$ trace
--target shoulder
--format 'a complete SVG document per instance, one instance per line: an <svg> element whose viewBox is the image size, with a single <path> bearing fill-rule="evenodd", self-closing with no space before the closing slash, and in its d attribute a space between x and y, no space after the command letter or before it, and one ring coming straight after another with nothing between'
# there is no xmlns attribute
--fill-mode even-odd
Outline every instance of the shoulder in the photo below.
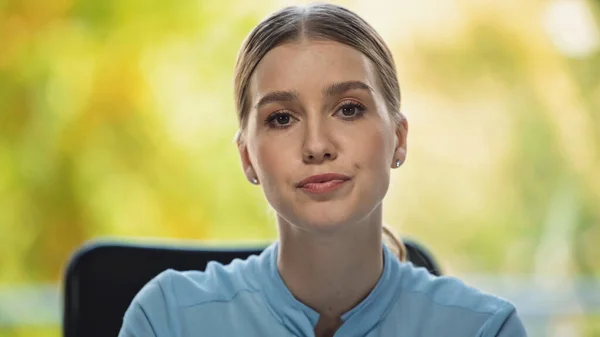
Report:
<svg viewBox="0 0 600 337"><path fill-rule="evenodd" d="M231 302L241 293L255 293L260 291L254 276L256 265L256 256L252 256L245 260L237 259L227 265L214 262L209 263L205 271L177 271L169 269L161 273L148 282L135 296L125 314L122 329L123 336L151 336L170 335L169 332L184 324L179 316L184 310L210 310L210 304L215 303L221 304Z"/></svg>
<svg viewBox="0 0 600 337"><path fill-rule="evenodd" d="M408 262L402 266L401 296L398 303L425 319L433 323L429 325L443 327L448 332L454 330L461 333L477 333L482 336L496 336L502 329L506 329L508 325L517 325L521 330L522 324L512 303L500 297L490 294L471 286L456 278L444 276L438 277L432 275L423 268L417 268ZM514 336L525 336L523 329L523 334L518 334Z"/></svg>
<svg viewBox="0 0 600 337"><path fill-rule="evenodd" d="M137 295L135 300L142 302L152 302L158 297L180 307L187 307L215 301L222 302L230 300L238 293L243 291L250 292L255 292L259 289L253 276L255 255L245 260L236 259L232 263L225 265L215 262L210 262L204 271L177 271L170 269L163 272L147 283Z"/></svg>
<svg viewBox="0 0 600 337"><path fill-rule="evenodd" d="M487 314L496 312L500 308L511 304L507 301L499 297L485 292L466 284L458 278L445 276L436 276L432 275L423 268L418 268L409 263L404 266L402 282L402 291L406 294L412 295L432 304L436 306L461 309L478 313Z"/></svg>

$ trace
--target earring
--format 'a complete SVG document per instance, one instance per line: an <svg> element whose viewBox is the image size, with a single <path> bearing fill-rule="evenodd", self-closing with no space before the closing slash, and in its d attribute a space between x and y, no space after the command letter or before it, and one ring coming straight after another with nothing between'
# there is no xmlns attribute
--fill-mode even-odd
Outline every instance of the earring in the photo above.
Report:
<svg viewBox="0 0 600 337"><path fill-rule="evenodd" d="M398 159L396 162L396 167L400 167L402 164L401 160Z"/></svg>
<svg viewBox="0 0 600 337"><path fill-rule="evenodd" d="M251 183L257 185L258 183L258 179L254 177L252 178L251 179Z"/></svg>

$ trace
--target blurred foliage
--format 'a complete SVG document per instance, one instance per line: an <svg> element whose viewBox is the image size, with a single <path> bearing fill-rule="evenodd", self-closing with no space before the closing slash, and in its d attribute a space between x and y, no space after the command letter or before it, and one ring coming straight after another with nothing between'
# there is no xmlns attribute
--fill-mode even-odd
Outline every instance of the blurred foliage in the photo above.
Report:
<svg viewBox="0 0 600 337"><path fill-rule="evenodd" d="M157 1L39 2L10 2L2 12L4 51L0 56L0 110L2 114L0 149L2 168L0 174L1 198L0 227L3 233L0 246L1 282L58 280L69 254L85 240L100 235L161 236L187 238L262 238L276 235L262 206L260 192L245 186L232 143L236 121L232 102L231 77L237 51L244 36L264 14L264 9L241 5L233 11L222 3L182 1L172 4Z"/></svg>
<svg viewBox="0 0 600 337"><path fill-rule="evenodd" d="M0 337L18 337L22 336L35 337L54 337L61 336L61 330L57 327L19 327L17 328L12 328L0 329Z"/></svg>
<svg viewBox="0 0 600 337"><path fill-rule="evenodd" d="M70 254L84 241L101 235L232 240L275 239L275 224L261 191L245 182L232 139L237 128L232 91L233 66L242 39L260 19L283 3L265 2L259 6L238 0L210 1L25 0L0 2L0 284L59 280ZM409 156L405 167L395 172L385 208L386 221L431 248L449 272L518 273L557 277L600 276L600 106L600 54L596 48L584 56L569 57L554 44L543 18L551 1L374 1L344 1L378 29L394 51L403 94L403 109L409 120ZM588 2L597 27L600 4Z"/></svg>

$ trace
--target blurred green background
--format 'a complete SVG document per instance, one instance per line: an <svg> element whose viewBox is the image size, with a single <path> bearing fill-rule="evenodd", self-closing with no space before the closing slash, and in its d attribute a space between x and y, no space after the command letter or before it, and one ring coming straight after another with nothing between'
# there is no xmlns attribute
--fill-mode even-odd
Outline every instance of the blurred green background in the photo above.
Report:
<svg viewBox="0 0 600 337"><path fill-rule="evenodd" d="M245 181L232 139L237 129L232 90L233 67L239 46L248 32L266 15L291 1L197 0L161 1L151 0L0 0L0 336L60 336L60 280L69 257L84 241L101 236L169 238L244 242L276 239L275 221L259 188ZM600 336L600 1L572 0L518 0L496 1L461 0L336 1L358 12L382 34L394 52L403 96L403 109L409 120L409 150L406 165L394 172L391 189L385 201L385 218L400 234L416 238L434 252L447 274L456 275L481 288L501 294L515 302L533 336Z"/></svg>

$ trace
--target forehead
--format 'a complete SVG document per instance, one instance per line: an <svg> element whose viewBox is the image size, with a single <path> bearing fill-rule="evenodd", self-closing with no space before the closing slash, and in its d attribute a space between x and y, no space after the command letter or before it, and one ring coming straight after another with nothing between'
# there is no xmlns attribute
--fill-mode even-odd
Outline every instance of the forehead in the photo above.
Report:
<svg viewBox="0 0 600 337"><path fill-rule="evenodd" d="M297 42L287 43L274 48L266 54L256 67L250 82L250 97L255 98L267 92L279 90L295 90L301 93L313 90L320 92L322 88L335 82L352 81L362 81L376 89L376 78L372 62L361 52L349 46L333 41L324 41L304 40Z"/></svg>

